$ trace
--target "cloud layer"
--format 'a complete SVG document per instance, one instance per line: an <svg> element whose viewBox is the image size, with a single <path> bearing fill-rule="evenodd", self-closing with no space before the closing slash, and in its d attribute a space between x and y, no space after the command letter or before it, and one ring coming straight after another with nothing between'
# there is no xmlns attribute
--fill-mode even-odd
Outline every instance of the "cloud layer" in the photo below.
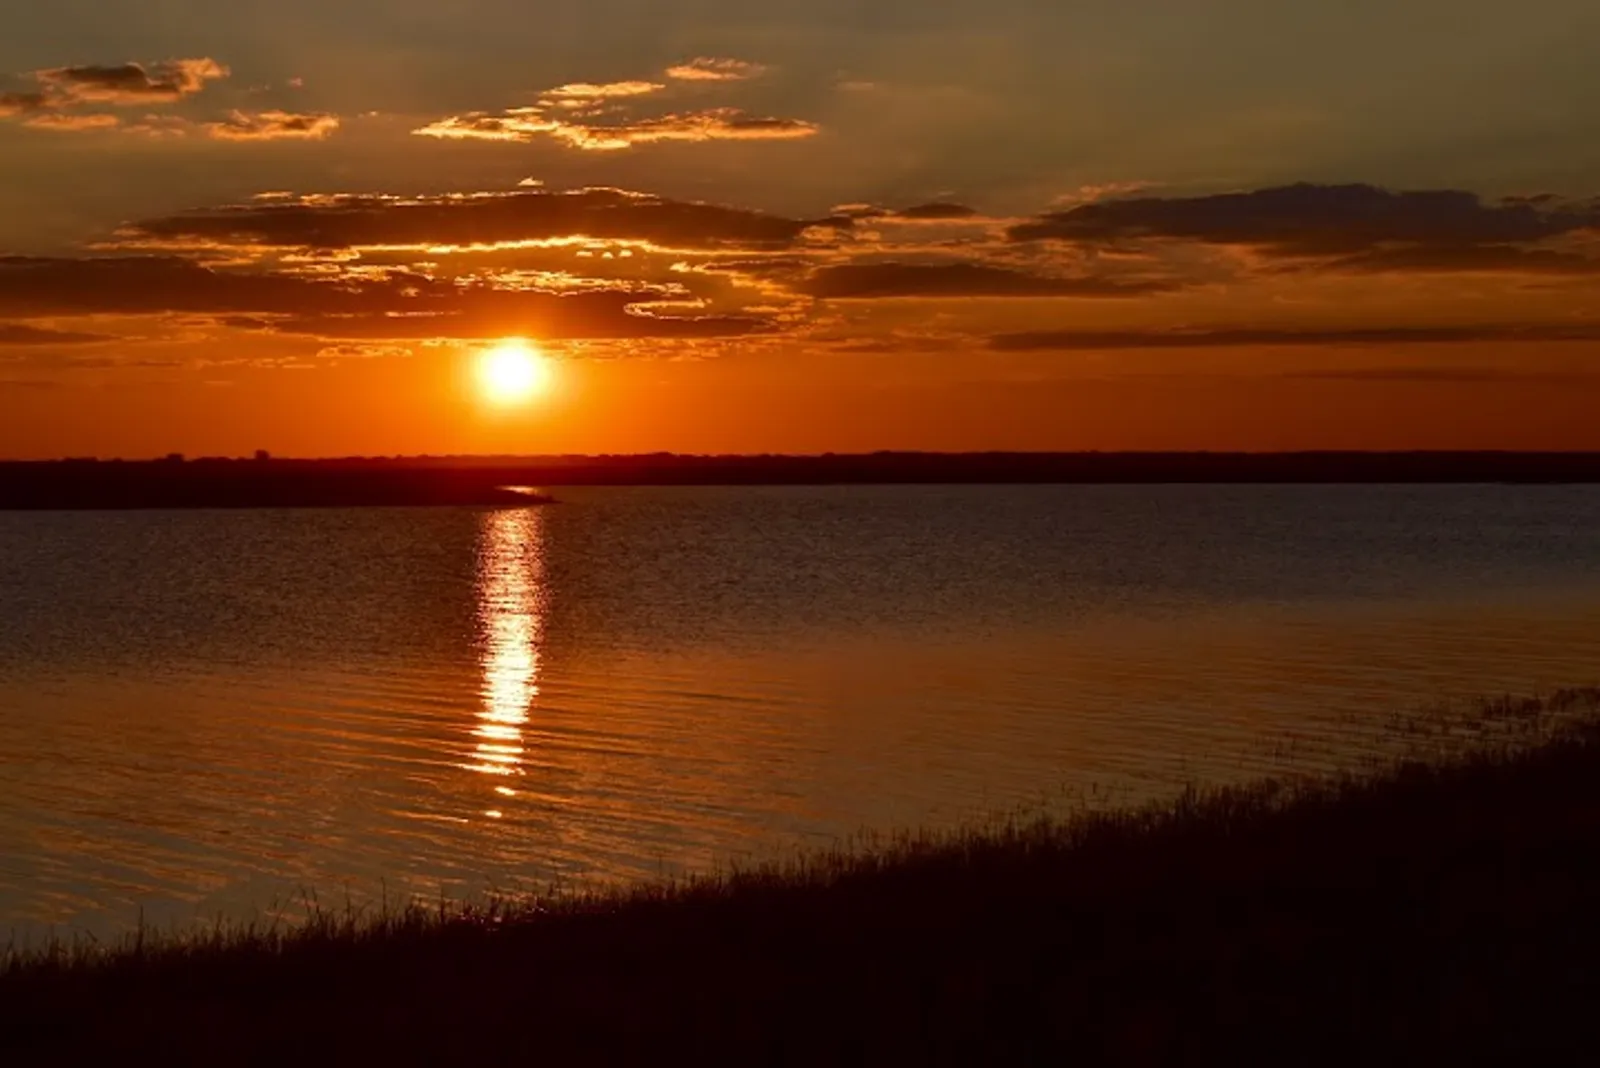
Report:
<svg viewBox="0 0 1600 1068"><path fill-rule="evenodd" d="M57 258L0 257L0 318L180 314L211 316L222 326L338 339L491 338L513 335L554 339L579 338L705 337L747 334L763 328L763 321L750 317L669 314L660 306L677 293L625 287L568 292L445 281L402 270L321 279L287 272L212 269L177 257Z"/></svg>
<svg viewBox="0 0 1600 1068"><path fill-rule="evenodd" d="M819 268L799 288L810 296L827 299L968 298L1085 297L1130 297L1170 291L1175 287L1170 283L1126 281L1088 277L1055 277L972 263L916 264L891 262L866 264L850 264Z"/></svg>
<svg viewBox="0 0 1600 1068"><path fill-rule="evenodd" d="M10 323L0 322L0 346L84 345L113 340L108 335L77 331L64 331L36 326L26 323Z"/></svg>
<svg viewBox="0 0 1600 1068"><path fill-rule="evenodd" d="M1460 190L1391 191L1368 185L1300 184L1252 191L1189 197L1144 196L1090 201L1013 225L1006 233L1016 245L1043 242L1094 248L1184 244L1241 248L1282 263L1283 269L1368 273L1416 273L1594 274L1600 271L1600 258L1557 243L1590 243L1600 229L1600 202L1571 202L1552 197L1520 197L1489 201Z"/></svg>
<svg viewBox="0 0 1600 1068"><path fill-rule="evenodd" d="M234 109L215 121L198 121L172 113L149 113L131 120L110 112L81 110L85 105L100 108L155 108L177 104L203 91L208 84L230 77L229 68L212 58L174 59L152 64L87 65L44 69L28 75L37 87L33 90L0 92L0 119L16 119L29 128L67 133L112 132L159 137L203 136L217 141L323 140L339 129L339 117L325 112L298 113L273 109L254 111Z"/></svg>
<svg viewBox="0 0 1600 1068"><path fill-rule="evenodd" d="M1430 247L1459 247L1535 241L1600 226L1600 207L1524 199L1486 203L1474 194L1452 190L1394 192L1367 185L1326 185L1300 184L1246 192L1175 198L1143 197L1094 201L1016 225L1008 231L1013 241L1113 242L1118 240L1164 238L1213 244L1254 245L1285 255L1316 255L1360 252L1394 242Z"/></svg>
<svg viewBox="0 0 1600 1068"><path fill-rule="evenodd" d="M610 188L542 189L421 196L273 193L247 203L161 216L126 225L99 248L116 256L0 259L0 319L9 345L86 344L103 326L74 330L72 319L188 317L209 329L318 339L330 351L347 344L403 346L407 341L527 336L550 340L740 339L822 345L833 351L983 351L1006 353L1471 344L1532 345L1600 343L1600 329L1564 291L1600 279L1593 205L1541 198L1492 202L1458 191L1391 192L1365 186L1300 186L1228 194L1092 200L1020 221L989 216L953 200L926 200L902 208L848 205L812 219ZM247 140L323 137L337 125L333 117L268 112L232 116L224 136ZM1348 309L1348 286L1387 300L1401 278L1429 307L1419 323L1387 304L1381 323L1325 324ZM656 94L654 83L565 84L547 95L580 111ZM1275 303L1272 325L1239 325L1268 298ZM939 326L907 331L907 312ZM1473 295L1462 299L1456 278L1473 279Z"/></svg>
<svg viewBox="0 0 1600 1068"><path fill-rule="evenodd" d="M797 220L744 209L694 203L611 189L586 189L572 192L523 191L465 197L417 197L343 196L296 198L155 218L125 228L123 241L332 250L394 248L464 247L600 239L648 243L670 249L789 248L811 227L845 225L844 219Z"/></svg>
<svg viewBox="0 0 1600 1068"><path fill-rule="evenodd" d="M1475 324L1439 326L1349 327L1317 328L1236 328L1193 330L1171 330L1039 331L1004 334L991 338L991 347L1000 351L1092 351L1231 348L1287 346L1379 346L1489 342L1600 342L1600 323L1589 325L1540 324Z"/></svg>

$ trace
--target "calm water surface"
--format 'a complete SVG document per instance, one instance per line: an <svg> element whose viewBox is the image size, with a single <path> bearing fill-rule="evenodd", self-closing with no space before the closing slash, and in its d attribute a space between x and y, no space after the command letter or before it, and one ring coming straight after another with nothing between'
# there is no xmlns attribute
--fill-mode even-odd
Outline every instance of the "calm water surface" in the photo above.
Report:
<svg viewBox="0 0 1600 1068"><path fill-rule="evenodd" d="M1439 699L1600 681L1600 489L1483 487L922 487L912 488L562 490L563 504L545 509L0 514L0 931L117 931L135 922L256 917L314 887L323 896L465 895L572 880L641 878L828 842L864 829L946 824L1020 804L1082 796L1136 800L1184 785L1357 760L1384 750L1389 714Z"/></svg>

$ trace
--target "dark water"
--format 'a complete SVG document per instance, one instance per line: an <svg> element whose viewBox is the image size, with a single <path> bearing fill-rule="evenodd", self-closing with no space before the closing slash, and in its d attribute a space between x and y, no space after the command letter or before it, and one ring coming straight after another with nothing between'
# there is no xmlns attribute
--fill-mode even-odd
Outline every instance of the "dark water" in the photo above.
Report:
<svg viewBox="0 0 1600 1068"><path fill-rule="evenodd" d="M0 929L113 931L135 922L253 917L314 887L322 897L483 892L544 886L552 879L630 879L825 843L865 828L945 824L1040 799L1149 797L1181 786L1358 759L1382 750L1388 715L1432 700L1600 681L1600 489L1471 487L906 488L571 490L551 509L0 515Z"/></svg>

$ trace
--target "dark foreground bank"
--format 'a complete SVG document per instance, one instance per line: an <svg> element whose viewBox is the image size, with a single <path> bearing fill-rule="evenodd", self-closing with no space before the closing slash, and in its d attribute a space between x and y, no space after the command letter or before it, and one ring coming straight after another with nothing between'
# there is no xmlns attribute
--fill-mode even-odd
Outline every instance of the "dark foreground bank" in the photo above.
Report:
<svg viewBox="0 0 1600 1068"><path fill-rule="evenodd" d="M14 960L0 980L0 1063L27 1064L144 1055L143 1063L478 1063L897 1064L1257 1062L1296 1063L1577 1062L1600 1051L1593 1011L1600 994L1600 731L1592 717L1600 692L1586 690L1500 711L1531 716L1582 707L1586 717L1533 747L1493 747L1452 763L1407 766L1376 778L1288 789L1269 785L1183 800L1162 809L1011 827L940 842L903 842L872 855L815 858L804 866L610 898L475 912L442 923L421 910L375 922L328 919L291 938L269 933L129 951L108 961Z"/></svg>

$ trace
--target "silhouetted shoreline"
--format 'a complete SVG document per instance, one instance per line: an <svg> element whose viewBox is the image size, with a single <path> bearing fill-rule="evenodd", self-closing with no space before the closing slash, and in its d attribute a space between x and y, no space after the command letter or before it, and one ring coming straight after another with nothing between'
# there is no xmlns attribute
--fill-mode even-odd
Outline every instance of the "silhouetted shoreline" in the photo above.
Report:
<svg viewBox="0 0 1600 1068"><path fill-rule="evenodd" d="M0 463L0 509L375 506L418 505L515 505L531 503L508 486L944 484L1401 483L1600 483L1600 453L1414 452L1204 453L939 453L885 452L869 454L710 456L663 454L616 456L342 458L313 460L252 459L74 460Z"/></svg>
<svg viewBox="0 0 1600 1068"><path fill-rule="evenodd" d="M154 1056L164 1063L493 1062L808 1064L1311 1063L1574 1062L1600 1045L1591 1022L1600 971L1600 689L1489 703L1479 724L1439 723L1441 734L1477 728L1487 741L1469 753L1358 778L1187 794L1166 806L1013 824L961 835L901 838L873 852L820 854L794 864L679 884L455 910L422 906L377 915L324 914L295 932L258 927L166 941L144 937L108 954L92 946L14 957L0 969L0 1053L24 1064Z"/></svg>
<svg viewBox="0 0 1600 1068"><path fill-rule="evenodd" d="M478 506L491 507L521 507L550 502L549 496L510 487L508 483L489 476L402 464L304 464L269 461L208 460L185 462L167 460L140 462L66 462L0 465L0 510L84 510Z"/></svg>

